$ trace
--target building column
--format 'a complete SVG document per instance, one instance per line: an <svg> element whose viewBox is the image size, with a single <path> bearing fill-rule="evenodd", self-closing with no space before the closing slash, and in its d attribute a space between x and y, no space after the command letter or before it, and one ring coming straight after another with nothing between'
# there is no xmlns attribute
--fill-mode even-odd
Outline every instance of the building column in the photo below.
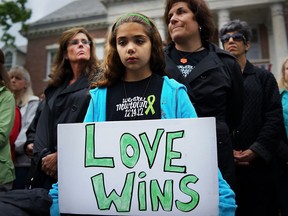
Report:
<svg viewBox="0 0 288 216"><path fill-rule="evenodd" d="M166 33L166 29L165 25L166 26L163 19L161 18L155 18L153 19L159 32L163 42L166 42L166 36L167 38Z"/></svg>
<svg viewBox="0 0 288 216"><path fill-rule="evenodd" d="M272 71L276 78L277 79L279 79L280 75L281 65L286 57L288 56L287 38L286 31L284 16L283 11L283 5L279 3L271 5L272 25L273 35L275 43L273 43L275 56L274 57L274 65L272 65Z"/></svg>
<svg viewBox="0 0 288 216"><path fill-rule="evenodd" d="M225 9L221 9L223 10L219 10L217 13L218 17L218 31L220 36L220 30L223 26L225 24L229 22L230 20L230 14L229 10ZM223 48L220 39L219 40L219 47Z"/></svg>

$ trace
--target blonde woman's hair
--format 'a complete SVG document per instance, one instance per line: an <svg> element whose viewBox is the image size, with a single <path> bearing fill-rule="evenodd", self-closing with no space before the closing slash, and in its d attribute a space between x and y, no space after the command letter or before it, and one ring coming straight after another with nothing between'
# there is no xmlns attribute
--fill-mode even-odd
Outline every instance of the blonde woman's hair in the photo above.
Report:
<svg viewBox="0 0 288 216"><path fill-rule="evenodd" d="M16 100L16 105L20 106L20 107L25 105L28 103L29 99L29 97L34 95L34 93L32 89L32 87L30 75L29 73L24 67L16 65L10 69L8 73L10 77L14 75L20 76L24 78L26 82L26 87L23 95L19 98L15 98Z"/></svg>
<svg viewBox="0 0 288 216"><path fill-rule="evenodd" d="M282 90L280 89L284 89L288 90L288 79L286 82L285 77L285 65L288 61L288 58L286 58L283 62L281 68L280 78L278 82L279 89Z"/></svg>

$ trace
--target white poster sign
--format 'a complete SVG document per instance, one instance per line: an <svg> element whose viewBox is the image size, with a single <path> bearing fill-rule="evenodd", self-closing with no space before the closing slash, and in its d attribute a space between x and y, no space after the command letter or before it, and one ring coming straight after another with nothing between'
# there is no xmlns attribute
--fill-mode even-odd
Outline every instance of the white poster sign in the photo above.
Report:
<svg viewBox="0 0 288 216"><path fill-rule="evenodd" d="M104 215L196 215L214 216L218 215L218 208L219 198L215 118L197 118L193 119L154 120L68 124L62 124L58 126L58 165L59 199L60 212L64 213Z"/></svg>

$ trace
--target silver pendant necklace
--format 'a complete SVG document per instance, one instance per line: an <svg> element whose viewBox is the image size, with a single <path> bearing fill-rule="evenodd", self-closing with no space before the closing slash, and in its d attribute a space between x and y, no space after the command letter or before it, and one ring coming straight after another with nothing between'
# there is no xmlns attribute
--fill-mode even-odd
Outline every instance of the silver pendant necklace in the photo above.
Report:
<svg viewBox="0 0 288 216"><path fill-rule="evenodd" d="M142 97L144 97L150 84L150 82L152 78L153 75L151 73L151 76L150 76L146 86L143 94ZM128 98L127 93L125 82L126 81L122 81L123 85L124 93L126 98Z"/></svg>
<svg viewBox="0 0 288 216"><path fill-rule="evenodd" d="M152 76L150 76L145 88L143 93L142 98L144 98L144 96L145 96L148 89L151 81L152 79L153 74L150 75ZM123 87L125 96L125 98L128 98L126 87L124 79L122 82L123 83ZM136 116L130 117L131 120L135 120L137 116L138 115L134 115Z"/></svg>

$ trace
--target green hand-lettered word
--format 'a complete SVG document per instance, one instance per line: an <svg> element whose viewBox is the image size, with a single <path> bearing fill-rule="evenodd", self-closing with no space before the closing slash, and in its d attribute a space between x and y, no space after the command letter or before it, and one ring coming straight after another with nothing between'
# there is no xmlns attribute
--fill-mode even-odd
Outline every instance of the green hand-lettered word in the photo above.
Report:
<svg viewBox="0 0 288 216"><path fill-rule="evenodd" d="M132 173L127 173L124 185L120 196L114 189L107 196L104 180L104 174L102 173L96 175L91 178L93 186L94 193L99 210L110 210L113 203L117 212L130 212L131 208L133 195L134 191L134 186L137 182L135 182L135 172L130 172ZM150 196L150 199L152 211L158 211L160 204L164 211L172 211L174 199L173 187L174 185L174 180L170 179L164 182L164 188L161 190L158 180L154 179L150 181L150 191L147 191L146 184L148 184L144 181L139 181L138 184L138 207L139 211L147 211L147 192ZM195 184L199 178L193 175L186 175L180 180L179 187L180 191L187 195L191 198L190 202L185 203L178 200L175 201L175 205L178 210L184 212L192 211L198 205L200 197L198 193L192 189L187 186L191 183ZM139 177L142 173L144 179L143 171L139 175Z"/></svg>
<svg viewBox="0 0 288 216"><path fill-rule="evenodd" d="M87 124L86 127L86 140L85 163L85 167L107 167L114 168L114 157L105 157L99 158L95 157L95 146L94 142L95 132L95 124ZM120 139L120 154L123 165L129 168L133 168L137 163L139 159L140 155L140 148L139 143L136 137L129 133L124 133ZM182 155L180 152L173 151L173 141L178 138L183 138L184 134L184 131L177 131L175 132L166 132L166 148L164 165L165 163L164 170L166 172L171 172L186 173L186 166L180 166L172 165L172 159L180 159ZM141 133L139 136L147 157L149 168L152 168L157 155L157 153L162 136L164 132L164 129L157 129L155 137L151 146L148 137L146 133ZM129 155L127 151L128 146L133 149L133 154Z"/></svg>

